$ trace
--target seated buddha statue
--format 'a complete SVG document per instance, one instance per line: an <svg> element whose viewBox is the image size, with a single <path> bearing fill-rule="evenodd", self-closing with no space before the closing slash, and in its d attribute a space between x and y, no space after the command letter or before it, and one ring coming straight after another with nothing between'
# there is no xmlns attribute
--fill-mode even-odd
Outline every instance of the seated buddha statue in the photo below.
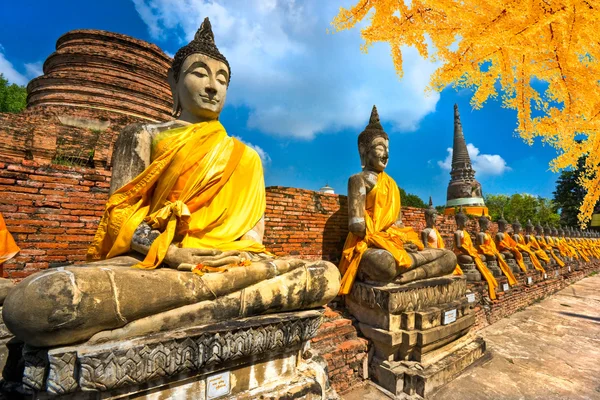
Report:
<svg viewBox="0 0 600 400"><path fill-rule="evenodd" d="M515 221L512 225L513 229L512 238L516 244L517 249L521 252L524 262L526 266L532 266L542 274L546 272L536 255L534 250L532 250L526 242L524 237L521 231L522 227L517 218Z"/></svg>
<svg viewBox="0 0 600 400"><path fill-rule="evenodd" d="M517 281L511 269L502 255L498 250L489 232L489 220L482 211L482 214L478 221L479 223L479 231L476 237L476 245L478 252L486 257L486 262L488 266L496 264L501 271L502 274L507 277L509 285L516 285Z"/></svg>
<svg viewBox="0 0 600 400"><path fill-rule="evenodd" d="M454 251L457 256L457 260L469 280L474 280L479 281L482 277L487 281L490 299L496 299L496 290L498 284L494 276L485 263L485 255L479 254L473 243L470 235L466 228L467 216L463 211L461 206L459 210L455 215L455 220L457 225L457 229L454 234ZM475 265L477 274L471 272L473 264Z"/></svg>
<svg viewBox="0 0 600 400"><path fill-rule="evenodd" d="M557 262L561 267L565 265L564 262L567 255L562 246L560 246L558 240L554 234L553 229L547 222L544 227L544 239L546 243L551 249L552 252L555 256L560 262L559 264L557 260Z"/></svg>
<svg viewBox="0 0 600 400"><path fill-rule="evenodd" d="M421 240L425 247L426 248L437 248L444 249L445 245L444 241L439 231L436 226L436 220L438 215L436 210L433 206L432 199L430 195L429 202L429 207L425 210L424 214L426 223L426 227L421 232ZM453 275L463 275L463 272L460 266L457 264L453 273Z"/></svg>
<svg viewBox="0 0 600 400"><path fill-rule="evenodd" d="M13 282L9 279L3 278L1 277L3 272L2 268L2 264L17 255L20 250L8 229L0 212L0 305L2 305L9 291L13 286Z"/></svg>
<svg viewBox="0 0 600 400"><path fill-rule="evenodd" d="M542 249L537 240L534 229L535 228L530 219L526 225L526 229L525 240L530 249L535 252L535 254L540 262L541 262L544 269L548 266L550 262L550 258L548 254Z"/></svg>
<svg viewBox="0 0 600 400"><path fill-rule="evenodd" d="M545 251L550 258L550 266L555 267L556 265L560 266L564 266L564 263L557 257L552 248L546 241L545 236L544 229L542 225L538 222L535 227L536 235L536 239L541 249Z"/></svg>
<svg viewBox="0 0 600 400"><path fill-rule="evenodd" d="M451 274L456 267L456 257L451 251L439 248L425 248L418 235L412 228L404 226L402 220L400 190L394 180L384 172L389 160L389 138L380 123L376 107L374 105L368 126L358 136L358 148L362 167L362 171L350 177L348 183L348 212L349 230L339 267L342 274L342 280L340 294L345 295L349 293L355 278L365 281L402 284L417 280Z"/></svg>
<svg viewBox="0 0 600 400"><path fill-rule="evenodd" d="M319 307L335 297L339 290L339 272L333 264L323 261L311 262L289 259L275 259L268 255L262 243L266 199L262 166L258 153L228 134L219 120L231 78L230 65L215 44L210 22L207 17L190 43L179 49L168 72L168 79L173 95L175 120L166 123L130 126L124 129L114 146L111 194L94 239L88 251L89 264L55 269L27 277L8 294L3 311L4 323L17 338L34 347L66 345L86 341L94 343L201 325L269 313Z"/></svg>
<svg viewBox="0 0 600 400"><path fill-rule="evenodd" d="M500 219L497 221L498 231L495 236L495 243L498 250L504 258L508 265L511 267L513 274L517 274L526 272L527 268L523 261L523 257L518 248L517 244L506 232L507 222L502 215Z"/></svg>

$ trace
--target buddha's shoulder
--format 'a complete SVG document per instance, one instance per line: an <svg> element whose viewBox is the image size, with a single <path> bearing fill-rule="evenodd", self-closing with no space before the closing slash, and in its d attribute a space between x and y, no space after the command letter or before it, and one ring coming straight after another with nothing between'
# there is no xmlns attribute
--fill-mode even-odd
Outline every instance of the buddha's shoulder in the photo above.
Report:
<svg viewBox="0 0 600 400"><path fill-rule="evenodd" d="M175 120L159 123L136 123L128 125L122 129L119 136L125 139L132 139L139 136L146 136L153 137L162 132L165 131L183 126L184 125Z"/></svg>

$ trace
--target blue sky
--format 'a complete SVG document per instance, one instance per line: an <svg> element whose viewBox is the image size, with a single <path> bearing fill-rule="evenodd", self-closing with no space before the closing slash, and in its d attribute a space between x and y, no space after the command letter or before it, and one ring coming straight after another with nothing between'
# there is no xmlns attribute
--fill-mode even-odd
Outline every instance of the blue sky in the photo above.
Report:
<svg viewBox="0 0 600 400"><path fill-rule="evenodd" d="M72 29L100 29L122 33L154 43L171 55L190 40L204 17L210 16L217 44L232 66L232 78L226 106L220 119L228 131L258 149L264 159L266 184L317 190L327 183L339 193L345 194L347 178L360 170L355 138L367 124L372 105L376 103L384 127L390 136L390 160L387 171L405 190L426 199L431 195L436 205L444 204L449 176L448 149L452 144L454 102L459 105L465 135L484 193L504 194L523 193L552 197L557 175L548 171L548 162L557 155L555 150L538 142L531 147L515 136L516 112L502 108L497 101L488 102L482 110L472 110L469 104L470 93L449 88L438 94L425 95L424 90L436 66L420 58L412 48L404 52L405 72L402 81L396 77L387 44L376 45L366 54L360 52L359 30L330 34L326 32L339 7L351 5L356 0L295 0L231 0L216 2L201 0L111 0L88 2L77 0L55 0L51 2L8 1L3 4L0 31L0 71L12 82L23 84L40 74L43 61L53 52L59 36Z"/></svg>

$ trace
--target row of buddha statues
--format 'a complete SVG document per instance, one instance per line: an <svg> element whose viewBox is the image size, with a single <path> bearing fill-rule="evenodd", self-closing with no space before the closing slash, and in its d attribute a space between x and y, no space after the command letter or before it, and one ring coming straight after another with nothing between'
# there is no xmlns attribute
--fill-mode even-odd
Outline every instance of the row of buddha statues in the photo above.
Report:
<svg viewBox="0 0 600 400"><path fill-rule="evenodd" d="M323 260L311 261L287 257L274 257L263 244L266 197L262 166L258 153L227 133L219 118L231 79L231 66L215 45L210 22L206 18L192 41L176 53L168 77L174 100L174 121L158 124L138 124L125 128L114 145L111 193L94 239L88 251L88 264L54 269L27 277L10 291L4 303L3 316L6 326L18 339L35 348L122 340L153 333L273 313L322 307L337 296L350 293L354 280L401 285L424 279L462 273L470 277L478 273L488 281L493 296L495 278L504 273L512 284L516 284L515 274L533 267L542 271L552 258L560 265L565 257L582 258L597 254L598 246L589 244L587 238L541 232L537 238L528 227L525 237L515 223L513 236L506 234L504 222L494 241L488 232L489 220L482 217L475 246L465 228L467 217L459 211L454 249L447 249L435 225L435 209L426 211L427 227L421 234L403 224L399 186L385 171L389 161L389 140L374 106L367 126L357 137L362 170L348 179L348 233L339 266Z"/></svg>
<svg viewBox="0 0 600 400"><path fill-rule="evenodd" d="M512 232L507 232L508 223L502 215L497 221L498 230L494 236L490 233L490 218L483 214L478 220L479 231L475 234L475 244L466 228L469 217L463 212L462 207L455 214L457 229L453 236L453 250L457 257L457 265L453 274L463 274L471 281L487 280L490 298L495 299L495 290L498 286L496 278L504 275L511 286L517 283L516 276L535 269L542 275L547 274L547 270L565 267L567 262L577 265L581 262L589 262L591 258L600 259L600 233L589 231L583 231L569 227L561 228L551 227L547 223L544 227L539 223L535 225L529 220L523 233L521 224L517 219L511 224ZM426 227L421 233L423 243L430 247L444 247L443 240L436 226L437 211L433 208L431 198L429 207L425 212Z"/></svg>

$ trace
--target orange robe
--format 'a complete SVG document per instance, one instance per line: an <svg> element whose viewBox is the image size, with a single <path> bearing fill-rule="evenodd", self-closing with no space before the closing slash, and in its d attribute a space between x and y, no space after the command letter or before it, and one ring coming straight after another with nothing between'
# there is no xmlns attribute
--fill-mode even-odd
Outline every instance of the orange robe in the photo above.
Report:
<svg viewBox="0 0 600 400"><path fill-rule="evenodd" d="M15 256L20 250L6 226L3 218L0 212L0 265Z"/></svg>
<svg viewBox="0 0 600 400"><path fill-rule="evenodd" d="M499 251L507 251L511 252L514 256L516 260L518 265L522 270L522 271L527 272L527 269L523 261L523 257L521 253L518 248L518 245L508 234L504 233L503 236L503 240L498 243L498 247Z"/></svg>
<svg viewBox="0 0 600 400"><path fill-rule="evenodd" d="M530 248L534 250L537 257L543 261L549 264L550 260L550 259L547 254L541 247L539 243L537 241L534 235L530 235L530 239L528 244Z"/></svg>
<svg viewBox="0 0 600 400"><path fill-rule="evenodd" d="M484 234L484 243L481 245L479 247L481 253L490 256L496 256L499 266L502 271L507 278L508 282L511 286L516 285L517 281L512 272L510 268L502 256L497 249L494 242L489 234L486 231Z"/></svg>
<svg viewBox="0 0 600 400"><path fill-rule="evenodd" d="M549 251L552 257L560 267L564 267L565 263L556 255L553 248L546 241L544 236L541 236L541 240L539 242L542 248Z"/></svg>
<svg viewBox="0 0 600 400"><path fill-rule="evenodd" d="M529 256L532 263L532 264L536 270L540 271L541 274L545 273L545 270L539 261L539 260L534 251L530 248L528 244L526 244L522 235L518 235L518 240L516 241L517 245L517 248L521 251L526 252Z"/></svg>
<svg viewBox="0 0 600 400"><path fill-rule="evenodd" d="M401 202L399 188L393 179L383 171L378 176L376 185L366 196L365 212L366 234L364 238L355 235L351 232L348 233L339 267L342 278L339 295L345 295L349 293L355 279L362 256L368 248L377 248L384 249L390 252L395 260L398 274L407 271L413 263L412 259L404 248L404 243L413 243L422 251L424 247L417 234L411 227L400 228L395 225L401 209Z"/></svg>
<svg viewBox="0 0 600 400"><path fill-rule="evenodd" d="M495 289L499 286L493 275L481 259L476 249L473 245L470 235L466 230L461 230L461 246L457 248L456 245L454 250L455 254L465 254L471 256L477 268L480 272L483 278L487 281L490 299L496 299Z"/></svg>
<svg viewBox="0 0 600 400"><path fill-rule="evenodd" d="M585 262L589 262L590 261L586 254L584 253L579 245L573 238L569 238L568 244L569 242L569 244L574 250Z"/></svg>
<svg viewBox="0 0 600 400"><path fill-rule="evenodd" d="M445 249L445 244L443 239L437 228L434 227L433 230L434 231L436 236L436 240L433 240L429 235L427 239L428 243L428 247L432 248L436 248ZM453 275L463 275L463 272L459 265L457 264L454 271L453 270Z"/></svg>
<svg viewBox="0 0 600 400"><path fill-rule="evenodd" d="M161 232L151 246L145 260L135 266L149 269L157 267L163 260L168 248L177 234L183 237L179 247L264 252L264 246L256 241L240 238L253 228L263 216L266 206L266 199L262 166L257 153L236 139L229 136L219 121L210 121L167 130L157 135L152 144L152 162L142 173L111 195L91 246L88 250L88 260L93 261L117 256L129 252L132 235L142 221Z"/></svg>

